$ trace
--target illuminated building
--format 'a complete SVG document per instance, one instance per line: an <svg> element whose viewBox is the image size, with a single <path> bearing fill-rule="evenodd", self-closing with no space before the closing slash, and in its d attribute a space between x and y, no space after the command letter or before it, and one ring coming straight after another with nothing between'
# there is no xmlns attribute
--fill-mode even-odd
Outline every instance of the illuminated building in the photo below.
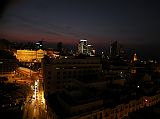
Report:
<svg viewBox="0 0 160 119"><path fill-rule="evenodd" d="M133 61L137 61L137 56L135 52L134 56Z"/></svg>
<svg viewBox="0 0 160 119"><path fill-rule="evenodd" d="M79 44L78 45L78 54L88 55L91 56L95 56L95 50L93 46L94 45L89 45L88 46L87 41L85 38L84 40L80 40Z"/></svg>
<svg viewBox="0 0 160 119"><path fill-rule="evenodd" d="M88 47L88 51L87 52L89 56L95 56L95 50L93 46L94 45L87 45Z"/></svg>
<svg viewBox="0 0 160 119"><path fill-rule="evenodd" d="M42 58L44 57L45 51L44 51L40 49L41 50L37 50L36 53L36 60L39 62L41 62Z"/></svg>
<svg viewBox="0 0 160 119"><path fill-rule="evenodd" d="M85 38L84 40L80 40L79 44L78 45L78 53L81 54L87 55L87 40Z"/></svg>
<svg viewBox="0 0 160 119"><path fill-rule="evenodd" d="M17 50L17 54L16 55L17 59L21 62L31 62L36 61L37 62L41 62L41 59L44 57L45 51L41 50L36 50L38 51L32 50Z"/></svg>
<svg viewBox="0 0 160 119"><path fill-rule="evenodd" d="M35 48L36 50L43 49L43 41L39 41L35 43Z"/></svg>
<svg viewBox="0 0 160 119"><path fill-rule="evenodd" d="M17 50L17 59L21 62L32 62L34 58L35 60L36 58L36 51L28 50Z"/></svg>
<svg viewBox="0 0 160 119"><path fill-rule="evenodd" d="M47 49L46 52L47 56L51 58L57 58L57 60L60 56L60 54L59 56L60 52L55 51L52 49Z"/></svg>

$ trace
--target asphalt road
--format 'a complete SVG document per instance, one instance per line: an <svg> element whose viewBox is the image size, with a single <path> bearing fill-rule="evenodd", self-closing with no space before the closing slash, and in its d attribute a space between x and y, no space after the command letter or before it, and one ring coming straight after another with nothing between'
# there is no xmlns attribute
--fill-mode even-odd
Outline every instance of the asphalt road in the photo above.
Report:
<svg viewBox="0 0 160 119"><path fill-rule="evenodd" d="M42 84L42 80L39 80L38 76L36 76L36 78L34 79L36 79L33 84L32 86L31 84L31 90L28 94L24 108L24 110L23 119L46 119L46 116L47 112L45 108L45 106L44 93Z"/></svg>

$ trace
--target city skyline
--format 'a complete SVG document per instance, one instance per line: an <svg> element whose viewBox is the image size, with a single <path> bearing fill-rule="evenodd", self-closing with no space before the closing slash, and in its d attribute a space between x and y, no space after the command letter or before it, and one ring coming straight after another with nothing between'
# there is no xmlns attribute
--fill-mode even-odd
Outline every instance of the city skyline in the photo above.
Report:
<svg viewBox="0 0 160 119"><path fill-rule="evenodd" d="M85 38L89 40L93 45L100 49L104 49L110 44L115 41L117 41L125 46L137 49L139 52L153 56L158 56L159 44L159 29L160 24L158 22L160 18L159 14L159 9L158 5L155 1L147 2L143 0L139 1L89 1L91 0L85 1L84 0L78 1L68 1L60 0L62 1L40 0L24 0L20 1L16 0L14 2L10 2L4 9L1 16L0 23L1 28L0 33L1 38L11 39L12 40L21 42L25 41L30 42L38 41L43 39L50 44L55 44L58 42L62 42L67 45L71 46L77 44L79 40Z"/></svg>

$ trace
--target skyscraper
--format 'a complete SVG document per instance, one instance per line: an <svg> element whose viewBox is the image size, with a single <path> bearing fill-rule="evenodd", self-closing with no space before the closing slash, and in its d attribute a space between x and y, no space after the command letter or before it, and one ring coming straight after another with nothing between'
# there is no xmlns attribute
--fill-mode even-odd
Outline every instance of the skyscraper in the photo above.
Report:
<svg viewBox="0 0 160 119"><path fill-rule="evenodd" d="M82 54L87 55L88 48L87 44L87 40L85 39L82 40L81 39L78 45L78 54Z"/></svg>
<svg viewBox="0 0 160 119"><path fill-rule="evenodd" d="M110 47L110 56L113 57L119 56L119 49L117 41L116 41L112 43Z"/></svg>
<svg viewBox="0 0 160 119"><path fill-rule="evenodd" d="M89 56L95 56L95 50L93 46L94 45L86 45L89 47L87 48L88 50L87 52Z"/></svg>
<svg viewBox="0 0 160 119"><path fill-rule="evenodd" d="M43 49L43 41L39 41L35 43L35 48L36 50Z"/></svg>

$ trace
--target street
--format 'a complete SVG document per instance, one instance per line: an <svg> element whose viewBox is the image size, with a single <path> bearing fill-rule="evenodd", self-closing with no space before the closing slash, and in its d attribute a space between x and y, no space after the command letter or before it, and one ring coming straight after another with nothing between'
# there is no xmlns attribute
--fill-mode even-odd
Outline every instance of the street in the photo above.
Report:
<svg viewBox="0 0 160 119"><path fill-rule="evenodd" d="M42 83L43 83L41 79L40 81L37 75L35 79L38 79L36 80L35 80L33 84L31 86L31 90L28 94L25 104L24 109L23 119L46 119L45 116L46 118L46 113L47 113L45 109L45 102L43 88Z"/></svg>
<svg viewBox="0 0 160 119"><path fill-rule="evenodd" d="M25 68L21 67L19 67L17 71L12 72L9 74L7 74L8 79L7 83L16 83L21 85L25 85L24 84L29 86L29 89L27 93L26 102L25 100L23 107L22 105L23 115L22 119L47 119L49 118L47 114L46 103L44 97L43 83L43 79L42 74L38 73L40 72L35 72L30 69Z"/></svg>

